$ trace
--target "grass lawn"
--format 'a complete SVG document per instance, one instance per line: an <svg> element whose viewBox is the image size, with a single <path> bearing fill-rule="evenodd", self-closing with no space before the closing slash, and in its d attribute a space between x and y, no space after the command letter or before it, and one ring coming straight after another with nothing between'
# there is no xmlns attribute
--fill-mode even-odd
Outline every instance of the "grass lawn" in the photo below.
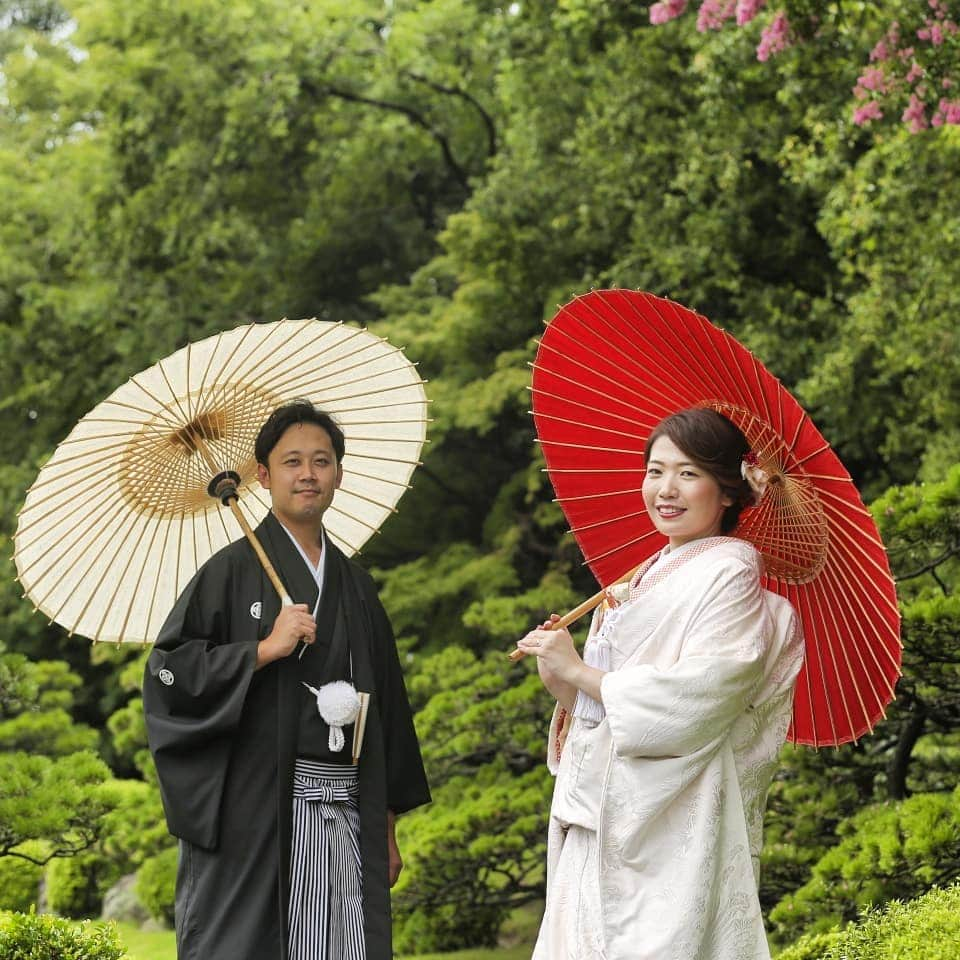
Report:
<svg viewBox="0 0 960 960"><path fill-rule="evenodd" d="M119 924L118 928L121 942L125 945L128 951L128 960L176 960L175 938L172 931L145 931L126 924ZM459 951L454 953L422 955L415 957L406 957L402 960L528 960L533 946L525 944L505 949Z"/></svg>

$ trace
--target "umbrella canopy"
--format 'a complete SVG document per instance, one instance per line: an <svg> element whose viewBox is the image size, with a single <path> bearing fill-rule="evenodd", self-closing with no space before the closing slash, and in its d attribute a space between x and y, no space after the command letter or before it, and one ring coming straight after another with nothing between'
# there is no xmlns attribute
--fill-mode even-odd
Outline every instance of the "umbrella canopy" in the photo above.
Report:
<svg viewBox="0 0 960 960"><path fill-rule="evenodd" d="M836 745L858 739L878 722L892 698L900 669L899 610L888 560L878 532L847 471L801 407L777 379L741 344L694 311L651 294L624 290L601 290L576 298L557 312L539 343L532 383L535 424L555 493L590 568L603 587L618 580L665 544L646 512L641 496L646 438L661 419L686 407L707 406L725 415L743 431L770 483L758 506L745 510L733 535L749 540L762 553L766 587L788 599L799 613L806 640L806 660L798 680L790 740L808 745Z"/></svg>
<svg viewBox="0 0 960 960"><path fill-rule="evenodd" d="M277 405L304 398L335 417L346 437L342 484L323 520L328 535L348 555L358 551L391 512L408 485L425 439L427 401L419 374L399 349L364 329L318 320L283 321L243 326L187 346L129 380L81 420L51 456L27 494L15 536L15 559L19 580L36 607L69 630L97 641L151 641L186 583L206 559L262 520L270 506L269 495L258 484L253 448L258 429ZM240 501L237 516L223 508L207 489L213 477L228 472L235 475Z"/></svg>

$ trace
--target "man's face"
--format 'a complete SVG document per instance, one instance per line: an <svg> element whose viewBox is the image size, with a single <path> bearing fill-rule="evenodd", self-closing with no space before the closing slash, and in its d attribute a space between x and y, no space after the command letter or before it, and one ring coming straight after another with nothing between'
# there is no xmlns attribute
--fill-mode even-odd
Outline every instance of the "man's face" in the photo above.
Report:
<svg viewBox="0 0 960 960"><path fill-rule="evenodd" d="M268 457L268 467L258 464L258 477L262 486L270 491L273 511L287 526L301 526L319 519L330 505L335 491L340 485L342 478L342 466L338 463L330 436L323 428L311 423L291 425L281 436Z"/></svg>

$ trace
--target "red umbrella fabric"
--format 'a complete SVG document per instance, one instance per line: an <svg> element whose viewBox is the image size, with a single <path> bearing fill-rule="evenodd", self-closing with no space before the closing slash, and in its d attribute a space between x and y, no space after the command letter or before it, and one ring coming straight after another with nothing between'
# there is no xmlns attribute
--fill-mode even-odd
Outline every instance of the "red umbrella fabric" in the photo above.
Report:
<svg viewBox="0 0 960 960"><path fill-rule="evenodd" d="M555 492L588 565L602 586L615 582L666 543L647 516L641 497L646 437L662 418L687 407L706 406L718 410L742 428L770 482L758 506L746 509L734 534L753 543L764 557L766 588L787 598L799 613L805 636L807 658L798 680L789 740L813 746L837 745L859 739L880 720L893 697L901 663L900 621L894 582L877 528L845 468L802 408L777 379L743 345L692 310L652 294L626 290L598 290L576 298L558 311L539 343L532 383L535 424Z"/></svg>

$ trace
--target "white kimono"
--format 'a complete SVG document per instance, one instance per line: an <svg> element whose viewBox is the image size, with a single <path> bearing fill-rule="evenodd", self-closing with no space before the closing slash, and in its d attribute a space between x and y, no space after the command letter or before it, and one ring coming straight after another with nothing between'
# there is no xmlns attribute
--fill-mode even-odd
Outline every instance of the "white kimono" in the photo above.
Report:
<svg viewBox="0 0 960 960"><path fill-rule="evenodd" d="M549 835L547 904L533 960L767 960L769 953L757 895L758 867L766 796L791 718L794 683L804 654L797 616L788 601L760 587L760 557L752 546L736 538L704 538L661 560L638 582L606 631L611 669L600 684L605 718L597 725L575 716L557 762L557 723L552 724L548 762L557 775ZM597 642L597 616L588 643Z"/></svg>

